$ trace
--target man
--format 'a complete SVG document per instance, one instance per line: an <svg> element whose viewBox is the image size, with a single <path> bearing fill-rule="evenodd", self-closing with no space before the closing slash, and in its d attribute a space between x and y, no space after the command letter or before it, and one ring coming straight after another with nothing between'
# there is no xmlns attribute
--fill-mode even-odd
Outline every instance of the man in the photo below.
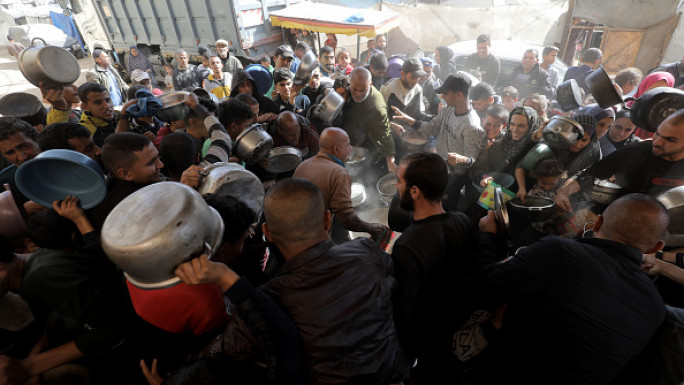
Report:
<svg viewBox="0 0 684 385"><path fill-rule="evenodd" d="M90 83L95 83L103 86L110 96L113 106L121 106L125 102L128 88L128 86L123 80L117 70L111 66L111 61L107 53L101 49L95 49L92 56L95 62L95 67L86 73L86 81Z"/></svg>
<svg viewBox="0 0 684 385"><path fill-rule="evenodd" d="M273 118L279 111L278 106L269 98L264 95L260 94L256 83L250 74L250 73L244 70L237 70L233 76L231 84L231 92L230 96L234 97L242 93L250 95L257 100L259 106L260 120L263 115L272 114Z"/></svg>
<svg viewBox="0 0 684 385"><path fill-rule="evenodd" d="M310 100L306 95L298 94L293 84L293 74L286 68L280 68L274 71L273 81L274 95L273 100L279 108L279 112L286 111L291 111L299 114L304 115L310 104Z"/></svg>
<svg viewBox="0 0 684 385"><path fill-rule="evenodd" d="M15 41L11 36L7 35L8 44L7 47L7 51L9 55L15 57L13 58L18 59L19 54L25 49L25 45L24 47L21 43Z"/></svg>
<svg viewBox="0 0 684 385"><path fill-rule="evenodd" d="M480 120L476 112L472 108L469 100L470 78L463 73L458 72L448 76L443 85L435 91L441 95L447 106L439 111L438 115L428 122L423 122L414 119L402 113L398 113L394 118L411 126L426 136L433 136L437 139L436 153L446 159L450 167L450 182L446 191L448 196L445 208L456 211L461 189L468 179L467 175L470 168L478 158L482 150L485 133L480 124ZM394 129L403 130L399 125L393 125Z"/></svg>
<svg viewBox="0 0 684 385"><path fill-rule="evenodd" d="M411 212L413 221L393 246L392 255L395 276L398 284L393 295L395 322L400 343L409 361L419 360L414 370L413 378L416 384L456 383L458 379L451 344L453 333L469 318L471 300L467 294L465 282L470 260L476 245L477 228L466 215L460 212L446 212L442 206L442 197L448 181L447 164L439 155L425 152L411 154L401 161L397 174L397 188L402 208ZM449 306L444 306L444 298L449 298Z"/></svg>
<svg viewBox="0 0 684 385"><path fill-rule="evenodd" d="M15 166L19 166L38 155L41 151L37 143L38 133L35 128L21 119L8 117L0 117L0 154Z"/></svg>
<svg viewBox="0 0 684 385"><path fill-rule="evenodd" d="M384 160L389 172L396 173L395 154L395 146L390 131L387 108L380 92L371 85L371 73L364 68L358 67L351 72L350 81L350 90L351 98L345 106L343 128L350 137L352 145L365 147L377 154L378 161Z"/></svg>
<svg viewBox="0 0 684 385"><path fill-rule="evenodd" d="M78 87L78 95L81 101L81 106L83 110L79 123L87 127L90 131L97 146L101 147L108 136L115 132L118 120L114 112L114 106L109 93L105 87L95 83L85 83ZM48 114L47 119L48 124L68 121L69 115L68 105L65 96L65 88L57 90L47 90L43 93L44 97L53 107Z"/></svg>
<svg viewBox="0 0 684 385"><path fill-rule="evenodd" d="M387 42L387 38L385 34L377 34L375 38L375 49L379 50L380 51L384 54L386 54Z"/></svg>
<svg viewBox="0 0 684 385"><path fill-rule="evenodd" d="M594 178L605 179L615 176L615 183L621 186L625 193L642 193L654 196L673 187L684 185L684 110L680 110L663 121L659 126L652 140L641 142L618 150L596 163L578 176L569 180L556 194L556 201L557 207L565 211L572 211L572 206L568 197L578 192L581 188L590 188Z"/></svg>
<svg viewBox="0 0 684 385"><path fill-rule="evenodd" d="M514 70L508 80L503 84L506 86L513 86L518 90L519 96L522 100L529 95L536 93L547 96L551 100L554 94L554 88L549 84L547 72L541 68L538 62L538 52L535 48L526 50L522 59L522 64Z"/></svg>
<svg viewBox="0 0 684 385"><path fill-rule="evenodd" d="M389 78L386 73L389 65L387 57L382 53L377 53L370 58L370 62L366 69L371 73L372 77L372 84L375 89L380 90L383 84L385 84Z"/></svg>
<svg viewBox="0 0 684 385"><path fill-rule="evenodd" d="M578 85L584 89L585 93L589 94L591 92L586 84L585 80L588 75L600 67L602 52L599 48L590 48L586 50L582 56L582 65L569 67L563 79L564 82L570 79L575 79L578 83Z"/></svg>
<svg viewBox="0 0 684 385"><path fill-rule="evenodd" d="M351 201L351 178L343 163L351 153L351 147L349 137L345 131L335 127L329 127L322 132L319 143L320 150L317 155L301 163L294 172L294 177L306 179L314 183L322 193L325 204L325 208L331 211L337 223L346 230L360 232L367 232L377 239L388 228L378 223L367 223L360 219L354 211Z"/></svg>
<svg viewBox="0 0 684 385"><path fill-rule="evenodd" d="M203 88L217 97L219 101L224 101L229 97L231 92L230 85L232 81L232 74L228 72L223 71L224 66L220 56L211 56L209 60L209 65L212 71L203 82Z"/></svg>
<svg viewBox="0 0 684 385"><path fill-rule="evenodd" d="M479 291L488 302L508 304L501 323L498 347L494 342L488 349L495 362L489 363L498 370L489 372L499 378L486 383L496 383L502 380L530 384L548 384L551 378L555 384L609 384L647 344L664 319L664 304L653 283L640 269L644 254L660 250L664 245L662 238L669 224L668 211L654 198L640 194L629 194L612 203L596 220L593 227L594 237L575 240L549 236L520 250L508 260L495 236L498 230L493 210L480 221L479 250L476 263L476 279L482 286Z"/></svg>
<svg viewBox="0 0 684 385"><path fill-rule="evenodd" d="M477 39L477 52L467 57L465 64L465 70L469 72L474 71L480 72L483 81L495 87L500 73L500 60L490 52L491 46L491 37L486 34L481 34Z"/></svg>
<svg viewBox="0 0 684 385"><path fill-rule="evenodd" d="M412 57L403 62L400 78L392 79L385 84L380 88L380 92L389 108L395 106L414 118L420 118L424 115L425 109L423 102L422 88L418 83L419 79L427 74L422 68L422 64L418 58Z"/></svg>
<svg viewBox="0 0 684 385"><path fill-rule="evenodd" d="M483 123L486 116L486 112L489 107L493 105L495 101L494 96L494 91L493 87L489 84L483 81L472 87L470 92L472 103L473 108L477 113Z"/></svg>
<svg viewBox="0 0 684 385"><path fill-rule="evenodd" d="M322 77L320 67L316 67L312 72L311 79L301 92L301 94L307 96L312 104L316 103L321 96L324 95L326 88L330 88L333 84L333 80L326 77Z"/></svg>
<svg viewBox="0 0 684 385"><path fill-rule="evenodd" d="M375 39L372 38L367 41L367 49L362 52L361 52L358 65L365 65L369 63L369 60L372 55L373 51L375 51L376 50L375 45Z"/></svg>
<svg viewBox="0 0 684 385"><path fill-rule="evenodd" d="M335 60L335 53L332 47L327 46L323 46L320 50L319 57L321 74L325 77L330 77L334 74Z"/></svg>
<svg viewBox="0 0 684 385"><path fill-rule="evenodd" d="M235 71L239 69L243 69L243 65L235 56L230 54L227 41L223 39L220 39L215 42L217 53L221 61L226 72L230 73L232 75Z"/></svg>
<svg viewBox="0 0 684 385"><path fill-rule="evenodd" d="M643 77L642 71L637 68L633 67L628 67L618 72L615 76L615 82L622 90L624 97L633 94L636 90Z"/></svg>
<svg viewBox="0 0 684 385"><path fill-rule="evenodd" d="M294 53L289 45L280 45L276 50L273 58L275 66L273 73L275 77L275 72L282 68L283 70L288 72L293 79L294 75L290 70L291 65L294 57ZM270 99L275 101L277 91L275 87L276 83L274 78L274 81L270 88L264 95Z"/></svg>
<svg viewBox="0 0 684 385"><path fill-rule="evenodd" d="M560 83L560 80L558 76L558 72L556 70L553 66L555 62L559 49L554 46L546 46L542 51L542 62L539 66L546 71L547 71L549 84L555 89Z"/></svg>
<svg viewBox="0 0 684 385"><path fill-rule="evenodd" d="M261 287L274 301L280 305L296 324L302 344L309 384L361 383L376 384L398 383L407 379L408 369L396 337L392 314L391 291L395 281L391 274L390 258L368 238L359 238L341 245L334 245L329 236L332 217L316 184L297 178L289 178L278 183L268 190L264 203L264 216L263 233L269 241L273 242L286 261L277 275Z"/></svg>
<svg viewBox="0 0 684 385"><path fill-rule="evenodd" d="M49 125L40 134L38 138L38 144L43 152L52 149L67 149L79 152L89 157L99 164L100 162L101 149L94 142L88 128L80 124L74 123L63 122Z"/></svg>
<svg viewBox="0 0 684 385"><path fill-rule="evenodd" d="M295 74L300 64L306 52L310 50L309 44L303 41L299 41L296 45L294 51L294 57L290 67L290 70Z"/></svg>
<svg viewBox="0 0 684 385"><path fill-rule="evenodd" d="M267 130L273 139L273 148L288 146L296 148L301 151L302 159L307 159L319 153L319 137L309 120L302 116L289 111L284 111L278 115L278 117L270 123Z"/></svg>
<svg viewBox="0 0 684 385"><path fill-rule="evenodd" d="M249 126L252 121L254 114L252 110L248 104L233 99L229 99L219 105L216 115L219 121L231 138L235 138L234 140Z"/></svg>
<svg viewBox="0 0 684 385"><path fill-rule="evenodd" d="M202 86L203 79L201 74L195 65L189 63L189 56L185 50L180 49L176 51L175 57L178 64L177 68L174 70L172 75L174 88L177 91L181 91L189 87L193 89Z"/></svg>

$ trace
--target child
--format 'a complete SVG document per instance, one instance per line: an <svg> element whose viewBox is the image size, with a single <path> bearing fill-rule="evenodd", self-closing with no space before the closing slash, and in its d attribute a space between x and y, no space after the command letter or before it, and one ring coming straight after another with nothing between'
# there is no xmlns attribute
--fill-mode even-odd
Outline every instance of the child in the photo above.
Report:
<svg viewBox="0 0 684 385"><path fill-rule="evenodd" d="M484 145L485 150L490 148L495 141L503 136L504 129L507 127L507 122L509 115L508 109L500 104L495 104L487 107L483 126L485 130Z"/></svg>
<svg viewBox="0 0 684 385"><path fill-rule="evenodd" d="M326 33L327 40L326 38L324 45L324 46L328 46L333 48L333 50L335 50L338 42L335 34L330 33Z"/></svg>
<svg viewBox="0 0 684 385"><path fill-rule="evenodd" d="M170 64L165 64L165 69L167 73L165 77L165 82L167 90L167 92L171 92L174 91L173 80L172 73L173 75L174 67Z"/></svg>
<svg viewBox="0 0 684 385"><path fill-rule="evenodd" d="M349 75L353 69L351 65L351 58L349 53L344 47L337 53L337 65L335 66L334 73L335 78L342 76L349 76Z"/></svg>
<svg viewBox="0 0 684 385"><path fill-rule="evenodd" d="M279 112L286 111L291 111L299 114L304 115L310 104L310 101L308 97L304 95L298 95L293 86L293 77L291 72L286 68L281 68L274 71L274 89L276 94L273 100L279 107Z"/></svg>
<svg viewBox="0 0 684 385"><path fill-rule="evenodd" d="M518 92L516 88L512 86L506 86L502 91L502 102L505 107L510 111L511 111L515 108L518 101Z"/></svg>
<svg viewBox="0 0 684 385"><path fill-rule="evenodd" d="M559 186L563 173L562 167L559 161L553 158L545 159L536 164L530 174L530 177L534 178L537 181L533 187L527 192L527 196L536 197L541 197L555 200L555 194Z"/></svg>

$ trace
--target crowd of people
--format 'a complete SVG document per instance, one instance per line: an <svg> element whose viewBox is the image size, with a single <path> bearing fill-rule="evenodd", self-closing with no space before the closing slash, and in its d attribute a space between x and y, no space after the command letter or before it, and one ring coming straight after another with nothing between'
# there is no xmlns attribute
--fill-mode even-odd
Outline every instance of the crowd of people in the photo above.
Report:
<svg viewBox="0 0 684 385"><path fill-rule="evenodd" d="M562 78L554 64L559 48L527 49L511 76L503 77L489 35L481 34L464 64L458 64L450 47L438 46L433 55L403 58L398 65L387 58L387 35L377 35L356 59L330 33L317 54L319 65L304 84L294 82L299 64L312 47L311 34L293 33L294 40L277 48L272 57L253 58L271 77L265 85L230 50L226 40L217 40L214 49L200 48L201 65L190 64L187 51L178 50L162 84L150 62L136 46L131 46L127 62L131 84L125 83L104 49L93 50L94 65L83 84L39 89L50 107L37 122L34 116L0 117L1 183L6 183L25 220L27 231L19 236L0 235L0 384L209 384L232 383L311 384L490 384L504 382L546 384L683 383L681 355L684 275L684 245L666 244L666 234L677 220L658 199L659 194L684 186L684 110L673 112L656 127L637 127L627 107L600 107L585 79L600 67L602 51L590 47ZM254 196L206 194L196 204L212 207L224 224L218 247L184 257L172 272L181 282L169 287L144 287L102 249L103 226L124 200L150 186L199 189L210 165L236 163L258 178L265 194L262 214L245 203ZM106 171L107 194L94 208L83 210L77 196L65 196L46 208L30 200L15 180L18 168L52 148L71 150L89 157ZM351 182L371 184L387 173L395 174L398 206L411 217L388 254L384 247L392 228L360 219L351 201ZM253 125L260 125L273 141L273 148L294 147L303 159L296 169L273 173L264 162L252 162L235 149L235 141ZM671 63L645 74L633 67L616 73L613 83L620 96L636 98L657 87L667 90L684 84L683 63ZM553 213L542 220L512 214L509 234L483 199L496 185L521 203L538 197L556 204ZM160 94L184 90L188 114L160 121ZM583 96L578 108L566 111L555 98L558 86L574 78ZM160 199L149 199L150 212L125 218L126 223L143 229L167 214ZM621 187L621 197L598 204L589 195L595 180L610 180ZM544 129L563 118L575 129L565 145L553 142ZM354 147L369 150L367 168L352 177L345 165ZM332 92L345 101L339 116L325 117L317 107ZM425 141L419 150L402 139L408 132ZM370 233L370 238L348 238L351 231Z"/></svg>

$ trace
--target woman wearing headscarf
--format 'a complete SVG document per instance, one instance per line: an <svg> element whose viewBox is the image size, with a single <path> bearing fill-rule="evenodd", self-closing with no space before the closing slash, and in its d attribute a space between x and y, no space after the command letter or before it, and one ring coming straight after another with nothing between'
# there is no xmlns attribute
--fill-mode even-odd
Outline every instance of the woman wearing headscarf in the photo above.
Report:
<svg viewBox="0 0 684 385"><path fill-rule="evenodd" d="M602 156L604 156L611 152L615 151L615 149L608 139L606 135L615 121L615 111L611 108L603 108L596 104L591 104L581 109L580 112L593 116L596 122L596 136L599 141Z"/></svg>
<svg viewBox="0 0 684 385"><path fill-rule="evenodd" d="M675 82L674 76L667 72L653 72L642 79L636 92L634 98L638 99L645 93L650 90L657 87L673 87ZM650 139L654 134L641 128L637 128L634 133L638 137L642 139ZM627 103L628 108L634 103L631 101Z"/></svg>
<svg viewBox="0 0 684 385"><path fill-rule="evenodd" d="M146 72L150 75L152 86L156 88L156 81L154 75L154 69L152 64L146 56L140 53L139 49L134 45L129 47L130 56L128 56L127 67L129 74L136 70L140 70Z"/></svg>
<svg viewBox="0 0 684 385"><path fill-rule="evenodd" d="M437 78L442 82L447 78L449 74L456 72L456 68L455 64L450 61L454 55L454 53L452 49L446 46L438 46L435 51L435 62L439 65L434 67L434 72Z"/></svg>

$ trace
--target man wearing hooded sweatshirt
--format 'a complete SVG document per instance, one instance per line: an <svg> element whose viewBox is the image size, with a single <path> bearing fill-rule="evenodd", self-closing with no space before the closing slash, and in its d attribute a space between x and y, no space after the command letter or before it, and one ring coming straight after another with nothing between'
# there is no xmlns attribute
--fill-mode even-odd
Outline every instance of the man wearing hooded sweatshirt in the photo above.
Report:
<svg viewBox="0 0 684 385"><path fill-rule="evenodd" d="M231 84L231 90L230 97L232 98L239 94L243 93L251 95L256 99L259 104L259 113L261 114L272 113L277 115L279 112L278 106L271 100L260 94L256 83L252 77L246 70L239 69L234 72Z"/></svg>

